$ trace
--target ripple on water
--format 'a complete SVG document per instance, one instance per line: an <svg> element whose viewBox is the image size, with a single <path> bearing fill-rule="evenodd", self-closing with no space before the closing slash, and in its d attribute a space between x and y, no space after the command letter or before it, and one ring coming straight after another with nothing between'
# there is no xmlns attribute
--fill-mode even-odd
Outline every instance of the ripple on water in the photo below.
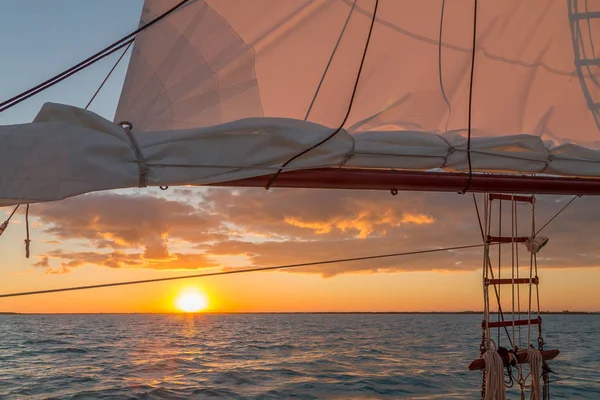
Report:
<svg viewBox="0 0 600 400"><path fill-rule="evenodd" d="M23 315L0 316L0 354L3 364L0 370L0 398L54 399L186 399L190 398L259 399L297 398L302 399L393 399L397 398L458 399L476 398L479 392L481 374L468 372L465 367L477 353L480 332L475 327L481 317L473 315L205 315L199 316L153 315L59 315L45 316ZM545 316L547 342L563 352L552 365L561 377L576 377L553 383L552 392L559 398L600 398L598 341L582 339L576 329L591 333L600 330L600 316Z"/></svg>

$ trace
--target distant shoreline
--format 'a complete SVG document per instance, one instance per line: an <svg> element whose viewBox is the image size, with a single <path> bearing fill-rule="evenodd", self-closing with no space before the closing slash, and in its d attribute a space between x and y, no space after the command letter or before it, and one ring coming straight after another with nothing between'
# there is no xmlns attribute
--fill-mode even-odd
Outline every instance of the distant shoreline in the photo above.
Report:
<svg viewBox="0 0 600 400"><path fill-rule="evenodd" d="M308 315L312 314L317 315L379 315L397 314L404 315L473 315L471 314L479 315L484 313L479 311L425 311L389 311L391 312L377 311L372 312L364 311L352 311L348 312L338 311L327 311L323 312L207 312L191 313L189 314L208 315L300 315ZM0 312L0 315L185 315L189 313L168 312L146 313L139 312L123 313L108 312L106 313L93 312L87 313L29 313L7 312ZM600 315L600 311L591 312L581 311L545 311L540 314L549 315Z"/></svg>

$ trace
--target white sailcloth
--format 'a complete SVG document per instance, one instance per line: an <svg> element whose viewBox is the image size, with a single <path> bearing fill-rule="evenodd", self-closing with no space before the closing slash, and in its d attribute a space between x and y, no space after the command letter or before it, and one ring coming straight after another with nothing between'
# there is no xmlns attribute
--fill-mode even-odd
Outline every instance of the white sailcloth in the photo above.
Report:
<svg viewBox="0 0 600 400"><path fill-rule="evenodd" d="M148 168L148 185L206 184L271 174L286 161L335 132L350 109L346 122L333 139L289 164L289 169L329 167L468 170L466 152L473 27L473 1L409 0L194 0L137 36L115 121L129 121ZM472 115L471 168L476 172L536 174L540 173L576 177L600 177L600 43L594 43L600 32L600 2L549 0L480 0L478 5ZM54 200L91 191L137 186L139 164L126 133L119 126L77 108L47 104L33 124L0 127L1 152L0 204ZM147 22L175 5L180 0L146 0L141 23ZM368 35L374 17L373 30L365 52ZM364 67L358 77L364 52Z"/></svg>

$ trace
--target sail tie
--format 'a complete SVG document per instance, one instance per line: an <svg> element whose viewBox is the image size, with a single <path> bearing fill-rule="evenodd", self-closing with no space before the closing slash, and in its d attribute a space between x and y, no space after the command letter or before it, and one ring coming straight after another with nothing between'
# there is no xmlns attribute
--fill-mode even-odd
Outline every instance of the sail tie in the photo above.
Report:
<svg viewBox="0 0 600 400"><path fill-rule="evenodd" d="M26 206L25 218L26 226L26 239L24 240L25 246L26 258L30 258L30 246L31 240L30 240L29 219L29 210L30 206L28 203Z"/></svg>
<svg viewBox="0 0 600 400"><path fill-rule="evenodd" d="M119 123L126 133L129 140L131 146L134 152L136 159L138 165L139 177L138 187L143 188L147 187L147 175L149 168L136 140L135 137L131 131L132 127L131 123L127 121L124 121Z"/></svg>

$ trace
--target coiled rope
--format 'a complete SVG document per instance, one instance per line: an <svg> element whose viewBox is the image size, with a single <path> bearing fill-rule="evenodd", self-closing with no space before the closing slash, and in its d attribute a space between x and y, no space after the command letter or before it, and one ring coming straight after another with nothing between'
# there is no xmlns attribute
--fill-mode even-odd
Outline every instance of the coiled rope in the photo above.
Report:
<svg viewBox="0 0 600 400"><path fill-rule="evenodd" d="M488 348L483 355L483 358L485 362L485 379L486 383L484 400L505 400L504 371L504 364L502 358L497 352L495 342L490 337L488 344ZM493 347L489 346L489 342L493 344Z"/></svg>

